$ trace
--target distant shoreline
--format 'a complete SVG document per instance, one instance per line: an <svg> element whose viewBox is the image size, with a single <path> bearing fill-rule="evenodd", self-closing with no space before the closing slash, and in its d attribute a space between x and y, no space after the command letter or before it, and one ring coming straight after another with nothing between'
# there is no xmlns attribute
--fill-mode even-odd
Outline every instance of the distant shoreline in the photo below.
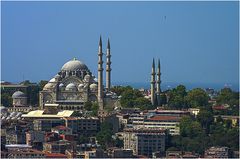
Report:
<svg viewBox="0 0 240 159"><path fill-rule="evenodd" d="M213 88L214 90L218 90L218 91L225 87L229 87L230 88L234 91L238 91L239 93L239 83L231 84L226 84L220 83L216 84L212 83L177 83L171 82L173 83L167 82L168 83L163 83L161 84L161 88L163 91L165 90L174 88L178 86L179 85L184 85L188 91L194 88L200 88L204 89L209 88ZM112 82L112 85L115 86L128 86L128 85L133 87L134 88L138 89L142 88L146 89L150 89L150 83L146 82ZM21 82L10 81L10 82L16 84ZM30 81L30 82L34 82L38 83L39 81L38 82L34 81ZM9 82L8 80L7 82Z"/></svg>
<svg viewBox="0 0 240 159"><path fill-rule="evenodd" d="M239 84L220 84L202 83L203 84L199 83L162 83L161 85L161 89L164 90L171 89L177 87L179 85L183 85L188 89L186 90L190 90L194 88L200 88L204 89L209 88L213 88L215 90L221 90L223 88L228 87L235 91L239 91ZM150 83L138 82L113 82L113 85L120 85L125 86L129 85L137 89L142 88L146 89L150 89Z"/></svg>

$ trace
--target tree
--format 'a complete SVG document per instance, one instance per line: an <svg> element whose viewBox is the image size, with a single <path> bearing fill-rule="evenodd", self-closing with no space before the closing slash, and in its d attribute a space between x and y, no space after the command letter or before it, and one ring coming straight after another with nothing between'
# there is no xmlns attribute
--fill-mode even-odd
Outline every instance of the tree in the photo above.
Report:
<svg viewBox="0 0 240 159"><path fill-rule="evenodd" d="M92 105L92 109L91 107L92 113L91 115L93 116L97 116L98 112L98 103L97 102L93 102Z"/></svg>
<svg viewBox="0 0 240 159"><path fill-rule="evenodd" d="M124 144L123 140L122 140L117 137L115 141L113 142L115 142L115 146L119 148L121 148L125 145Z"/></svg>
<svg viewBox="0 0 240 159"><path fill-rule="evenodd" d="M167 98L165 93L161 93L163 94L160 94L160 98L161 104L167 104Z"/></svg>
<svg viewBox="0 0 240 159"><path fill-rule="evenodd" d="M78 143L79 141L79 145L80 144L88 142L88 138L86 136L80 135L79 138Z"/></svg>
<svg viewBox="0 0 240 159"><path fill-rule="evenodd" d="M224 121L226 122L224 122L227 129L233 128L232 127L232 120L228 119L226 120Z"/></svg>
<svg viewBox="0 0 240 159"><path fill-rule="evenodd" d="M88 101L84 103L84 109L89 110L87 111L91 111L92 107L92 102Z"/></svg>
<svg viewBox="0 0 240 159"><path fill-rule="evenodd" d="M153 107L150 101L147 99L143 97L140 97L134 100L134 107L140 108L141 110L152 109Z"/></svg>
<svg viewBox="0 0 240 159"><path fill-rule="evenodd" d="M216 120L218 123L223 123L223 120L221 116L219 115Z"/></svg>
<svg viewBox="0 0 240 159"><path fill-rule="evenodd" d="M41 80L38 84L40 92L41 91L42 91L44 86L49 82L45 80Z"/></svg>
<svg viewBox="0 0 240 159"><path fill-rule="evenodd" d="M26 86L28 86L27 89L28 101L29 105L38 105L39 99L39 90L40 92L39 86L38 84L30 82L29 80L26 80L19 83Z"/></svg>
<svg viewBox="0 0 240 159"><path fill-rule="evenodd" d="M189 107L200 108L206 108L208 105L208 100L209 98L207 94L203 89L199 88L196 88L188 92L188 95L186 96L186 100L188 104Z"/></svg>
<svg viewBox="0 0 240 159"><path fill-rule="evenodd" d="M191 123L192 125L192 120L189 116L185 116L184 118L183 116L180 122L180 135L184 137L188 136L191 132L190 132L191 130L190 129Z"/></svg>
<svg viewBox="0 0 240 159"><path fill-rule="evenodd" d="M206 141L207 137L201 126L199 122L195 121L194 121L188 116L184 117L183 117L180 122L180 139L181 149L185 151L194 151L199 153L203 153L204 149L207 147L207 143Z"/></svg>
<svg viewBox="0 0 240 159"><path fill-rule="evenodd" d="M1 105L4 106L8 107L12 105L12 96L8 93L2 93L1 96Z"/></svg>
<svg viewBox="0 0 240 159"><path fill-rule="evenodd" d="M197 120L201 123L201 125L205 130L206 128L206 133L207 133L209 132L210 126L213 122L214 120L213 115L210 111L204 110L202 109L197 116Z"/></svg>
<svg viewBox="0 0 240 159"><path fill-rule="evenodd" d="M238 115L239 111L239 92L234 92L229 88L224 88L223 90L222 88L218 96L217 97L217 103L220 104L226 104L230 105L230 106L226 112L221 112L221 114L228 115Z"/></svg>
<svg viewBox="0 0 240 159"><path fill-rule="evenodd" d="M113 133L112 129L113 129L111 124L107 122L103 122L101 125L100 130L97 134L96 136L98 143L103 147L101 148L105 149L109 146L112 146L113 142L113 138L112 137Z"/></svg>
<svg viewBox="0 0 240 159"><path fill-rule="evenodd" d="M130 108L134 107L134 101L137 97L135 94L133 89L128 89L124 91L123 91L121 95L122 96L120 100L121 105L124 107L130 107Z"/></svg>
<svg viewBox="0 0 240 159"><path fill-rule="evenodd" d="M19 83L22 85L30 85L31 84L30 80L25 80Z"/></svg>
<svg viewBox="0 0 240 159"><path fill-rule="evenodd" d="M118 96L122 95L123 92L127 90L131 90L134 89L130 86L122 87L124 86L113 86L115 87L111 87L111 91L116 93Z"/></svg>
<svg viewBox="0 0 240 159"><path fill-rule="evenodd" d="M169 104L168 102L169 107L175 109L179 109L186 108L185 99L185 97L187 94L185 86L181 85L178 86L172 90L169 91Z"/></svg>

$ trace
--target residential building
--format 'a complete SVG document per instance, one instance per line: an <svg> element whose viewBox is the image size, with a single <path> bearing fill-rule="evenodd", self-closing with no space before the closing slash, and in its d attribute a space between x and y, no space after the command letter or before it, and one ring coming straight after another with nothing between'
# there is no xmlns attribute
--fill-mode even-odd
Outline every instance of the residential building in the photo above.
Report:
<svg viewBox="0 0 240 159"><path fill-rule="evenodd" d="M109 148L108 151L108 157L113 158L133 158L133 150L129 149L115 148Z"/></svg>
<svg viewBox="0 0 240 159"><path fill-rule="evenodd" d="M159 151L162 153L166 152L165 151L165 147L166 131L164 130L155 129L151 128L141 128L137 129L131 128L127 128L129 129L124 129L123 135L124 141L124 149L129 149L133 150L133 154L136 155L143 155L148 157L152 157L152 153L155 152Z"/></svg>
<svg viewBox="0 0 240 159"><path fill-rule="evenodd" d="M26 133L26 143L27 145L31 145L34 149L42 150L44 141L45 141L45 132L43 131L29 131L27 132Z"/></svg>
<svg viewBox="0 0 240 159"><path fill-rule="evenodd" d="M205 158L228 158L229 156L228 157L229 153L228 155L229 148L227 147L210 147L209 149L205 150L204 157Z"/></svg>
<svg viewBox="0 0 240 159"><path fill-rule="evenodd" d="M77 134L87 136L95 136L100 129L100 122L99 118L93 117L69 117L67 118L63 118L65 122L65 126L71 128L73 134Z"/></svg>
<svg viewBox="0 0 240 159"><path fill-rule="evenodd" d="M69 141L65 140L58 140L60 141L56 141L48 142L44 143L43 147L43 151L49 153L58 153L65 154L65 151L68 150L75 150L76 148L76 143L74 142Z"/></svg>
<svg viewBox="0 0 240 159"><path fill-rule="evenodd" d="M34 126L34 130L37 131L43 131L50 132L52 128L60 125L65 125L65 121L62 119L37 119L33 121Z"/></svg>
<svg viewBox="0 0 240 159"><path fill-rule="evenodd" d="M45 158L45 153L35 149L14 149L16 150L12 150L8 151L8 158Z"/></svg>

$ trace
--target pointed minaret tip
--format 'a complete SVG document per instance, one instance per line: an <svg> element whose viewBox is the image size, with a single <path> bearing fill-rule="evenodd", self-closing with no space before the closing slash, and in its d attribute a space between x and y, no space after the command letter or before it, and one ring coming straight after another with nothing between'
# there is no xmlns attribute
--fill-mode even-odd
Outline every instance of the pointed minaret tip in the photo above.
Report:
<svg viewBox="0 0 240 159"><path fill-rule="evenodd" d="M158 67L160 67L160 57L158 60Z"/></svg>
<svg viewBox="0 0 240 159"><path fill-rule="evenodd" d="M110 41L108 37L107 49L110 49Z"/></svg>
<svg viewBox="0 0 240 159"><path fill-rule="evenodd" d="M155 67L155 61L153 57L152 67Z"/></svg>
<svg viewBox="0 0 240 159"><path fill-rule="evenodd" d="M99 46L102 46L102 39L100 34Z"/></svg>

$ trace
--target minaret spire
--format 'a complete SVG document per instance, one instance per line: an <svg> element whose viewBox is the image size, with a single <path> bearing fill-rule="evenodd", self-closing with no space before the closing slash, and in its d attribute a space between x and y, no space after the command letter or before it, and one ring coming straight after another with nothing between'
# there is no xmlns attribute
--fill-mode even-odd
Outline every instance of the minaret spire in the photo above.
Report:
<svg viewBox="0 0 240 159"><path fill-rule="evenodd" d="M111 59L110 46L110 42L108 37L107 51L106 54L107 59L106 62L106 87L107 91L109 91L111 86Z"/></svg>
<svg viewBox="0 0 240 159"><path fill-rule="evenodd" d="M99 107L102 111L103 109L103 68L102 63L103 65L102 56L103 56L102 49L102 40L100 35L99 45L98 52L98 101Z"/></svg>
<svg viewBox="0 0 240 159"><path fill-rule="evenodd" d="M160 87L161 83L161 76L160 63L160 59L158 59L158 63L157 74L157 84L156 89L157 99L157 103L159 107L161 104L160 96L161 92L161 85Z"/></svg>
<svg viewBox="0 0 240 159"><path fill-rule="evenodd" d="M155 69L155 61L153 57L152 67L151 80L151 101L152 105L155 105L155 81L156 83L155 78L155 74L156 76Z"/></svg>

